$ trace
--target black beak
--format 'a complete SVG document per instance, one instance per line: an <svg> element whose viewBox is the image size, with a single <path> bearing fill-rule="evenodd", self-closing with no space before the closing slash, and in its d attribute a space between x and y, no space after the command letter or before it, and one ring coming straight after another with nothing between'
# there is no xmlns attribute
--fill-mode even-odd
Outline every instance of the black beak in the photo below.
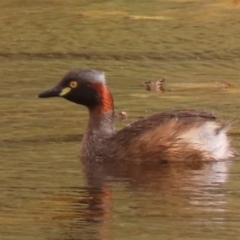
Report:
<svg viewBox="0 0 240 240"><path fill-rule="evenodd" d="M62 90L63 89L59 87L55 87L52 89L50 89L39 94L38 97L41 98L57 97L59 96Z"/></svg>

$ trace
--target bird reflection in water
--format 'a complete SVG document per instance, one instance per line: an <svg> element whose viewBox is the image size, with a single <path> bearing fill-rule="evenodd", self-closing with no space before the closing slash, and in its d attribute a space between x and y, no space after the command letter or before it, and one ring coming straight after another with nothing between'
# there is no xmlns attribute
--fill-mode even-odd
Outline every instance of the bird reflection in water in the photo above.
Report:
<svg viewBox="0 0 240 240"><path fill-rule="evenodd" d="M87 182L87 187L79 190L82 198L75 203L77 207L75 216L74 233L68 240L79 239L74 237L76 233L78 237L82 236L85 239L114 239L112 232L114 227L113 218L114 214L113 209L114 204L117 195L122 194L114 190L120 185L124 185L124 191L131 193L131 198L125 201L128 205L129 210L133 210L137 212L148 211L146 205L150 203L155 204L156 199L158 199L157 204L167 208L170 206L176 207L180 212L190 208L190 216L196 214L200 211L215 211L224 210L225 201L225 196L220 192L227 180L228 172L231 165L231 161L226 161L206 163L196 161L189 163L167 163L155 161L133 162L128 162L116 163L116 161L107 161L107 163L86 162L82 161ZM139 194L148 196L148 203L143 204L138 202ZM155 210L155 217L161 217L162 212ZM150 196L155 196L152 200Z"/></svg>

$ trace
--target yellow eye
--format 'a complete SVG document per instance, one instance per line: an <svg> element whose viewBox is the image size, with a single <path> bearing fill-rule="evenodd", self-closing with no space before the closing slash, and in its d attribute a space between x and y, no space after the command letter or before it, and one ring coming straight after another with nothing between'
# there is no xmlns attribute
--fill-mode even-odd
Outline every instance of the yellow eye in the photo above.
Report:
<svg viewBox="0 0 240 240"><path fill-rule="evenodd" d="M70 84L71 89L72 88L76 88L78 84L76 81L71 81Z"/></svg>

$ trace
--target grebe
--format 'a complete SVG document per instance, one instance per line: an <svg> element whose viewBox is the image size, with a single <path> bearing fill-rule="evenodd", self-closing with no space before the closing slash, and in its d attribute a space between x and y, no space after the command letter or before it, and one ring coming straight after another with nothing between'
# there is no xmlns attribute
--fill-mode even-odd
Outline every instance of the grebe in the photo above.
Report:
<svg viewBox="0 0 240 240"><path fill-rule="evenodd" d="M234 157L236 153L234 149L230 146L230 141L227 134L230 124L221 124L216 121L216 116L210 113L193 110L182 110L160 113L138 120L119 131L115 131L114 124L114 103L112 95L108 87L107 87L104 73L94 70L82 69L84 70L73 70L67 73L59 83L52 89L46 91L39 94L39 98L58 97L62 97L70 101L87 107L89 111L89 120L86 133L83 138L81 151L82 157L90 161L114 161L114 159L123 160L134 160L143 161L147 159L157 159L165 161L187 161L191 160L198 161L214 161L228 159Z"/></svg>

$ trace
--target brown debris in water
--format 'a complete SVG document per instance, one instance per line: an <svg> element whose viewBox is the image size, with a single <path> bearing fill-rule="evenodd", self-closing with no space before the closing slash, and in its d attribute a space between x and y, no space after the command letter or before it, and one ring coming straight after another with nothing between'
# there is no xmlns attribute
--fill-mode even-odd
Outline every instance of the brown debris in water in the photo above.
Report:
<svg viewBox="0 0 240 240"><path fill-rule="evenodd" d="M151 81L147 81L143 83L143 85L147 91L156 91L164 93L165 91L164 85L165 79L160 79L155 82Z"/></svg>
<svg viewBox="0 0 240 240"><path fill-rule="evenodd" d="M236 6L240 6L240 0L233 0L233 4Z"/></svg>
<svg viewBox="0 0 240 240"><path fill-rule="evenodd" d="M121 120L123 120L127 118L128 116L127 112L123 111L120 112L116 115L114 116L120 119Z"/></svg>
<svg viewBox="0 0 240 240"><path fill-rule="evenodd" d="M89 14L85 13L86 12L82 12L78 14L78 16L83 17L89 17Z"/></svg>
<svg viewBox="0 0 240 240"><path fill-rule="evenodd" d="M233 85L227 82L217 82L217 86L222 88L225 89L233 86Z"/></svg>

